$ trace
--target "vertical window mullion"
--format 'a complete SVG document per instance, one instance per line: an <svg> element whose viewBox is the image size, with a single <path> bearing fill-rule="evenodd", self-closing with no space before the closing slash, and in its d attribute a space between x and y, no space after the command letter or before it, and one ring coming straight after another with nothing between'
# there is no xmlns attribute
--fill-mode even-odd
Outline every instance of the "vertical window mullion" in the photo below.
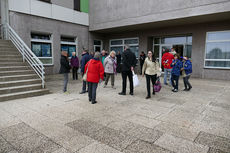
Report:
<svg viewBox="0 0 230 153"><path fill-rule="evenodd" d="M79 11L80 11L80 0L74 0L74 10Z"/></svg>

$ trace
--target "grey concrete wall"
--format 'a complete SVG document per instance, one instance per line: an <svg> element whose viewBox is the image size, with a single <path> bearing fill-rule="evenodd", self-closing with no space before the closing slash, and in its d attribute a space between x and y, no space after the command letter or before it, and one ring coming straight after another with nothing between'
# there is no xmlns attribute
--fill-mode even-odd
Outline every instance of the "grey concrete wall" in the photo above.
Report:
<svg viewBox="0 0 230 153"><path fill-rule="evenodd" d="M195 77L213 79L230 80L230 70L212 69L204 69L204 60L205 50L206 32L213 31L217 31L230 30L230 20L227 21L217 22L199 24L189 25L177 26L173 26L165 28L161 28L149 30L144 31L144 30L130 32L128 33L106 34L97 34L101 37L105 37L104 43L105 49L109 50L109 40L112 39L126 38L135 37L139 37L139 52L143 51L147 52L147 50L152 48L151 47L153 46L152 37L165 36L170 36L181 35L192 34L193 38L192 49L193 73L193 77Z"/></svg>
<svg viewBox="0 0 230 153"><path fill-rule="evenodd" d="M163 21L182 18L198 16L202 15L218 13L223 12L230 12L230 0L98 0L90 0L89 6L90 10L89 9L90 17L90 31L92 31L117 27L147 23Z"/></svg>
<svg viewBox="0 0 230 153"><path fill-rule="evenodd" d="M61 54L60 49L60 39L61 35L76 37L78 38L78 52L80 56L82 52L82 48L84 47L88 49L88 30L89 30L87 26L85 26L64 22L33 16L23 14L14 12L10 12L10 24L12 27L19 35L25 42L30 48L31 46L31 32L35 32L46 33L52 34L53 42L52 46L53 56L53 61L54 65L52 66L46 66L46 70L47 74L52 74L57 73L59 72L60 64L60 58Z"/></svg>
<svg viewBox="0 0 230 153"><path fill-rule="evenodd" d="M51 0L52 4L54 4L64 7L72 9L74 8L74 0Z"/></svg>

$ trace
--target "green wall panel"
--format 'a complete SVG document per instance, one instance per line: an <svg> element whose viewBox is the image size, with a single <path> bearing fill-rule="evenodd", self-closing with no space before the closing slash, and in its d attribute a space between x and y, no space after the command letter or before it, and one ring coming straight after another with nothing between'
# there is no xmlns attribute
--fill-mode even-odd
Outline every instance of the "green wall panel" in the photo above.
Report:
<svg viewBox="0 0 230 153"><path fill-rule="evenodd" d="M80 11L83 12L88 13L89 7L89 0L80 0Z"/></svg>

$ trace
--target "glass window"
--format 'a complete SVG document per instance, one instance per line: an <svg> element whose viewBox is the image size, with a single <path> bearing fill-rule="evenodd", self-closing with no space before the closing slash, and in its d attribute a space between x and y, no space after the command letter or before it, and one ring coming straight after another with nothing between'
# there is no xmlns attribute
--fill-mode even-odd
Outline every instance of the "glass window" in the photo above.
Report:
<svg viewBox="0 0 230 153"><path fill-rule="evenodd" d="M206 47L206 51L205 66L208 67L228 68L230 68L230 32L210 32L212 33L207 33Z"/></svg>
<svg viewBox="0 0 230 153"><path fill-rule="evenodd" d="M154 44L160 44L160 38L154 38Z"/></svg>
<svg viewBox="0 0 230 153"><path fill-rule="evenodd" d="M33 47L31 47L34 54L38 57L52 57L51 46L52 45L47 43L32 42L31 45Z"/></svg>
<svg viewBox="0 0 230 153"><path fill-rule="evenodd" d="M182 44L186 43L186 37L165 37L167 38L162 38L161 41L162 44Z"/></svg>
<svg viewBox="0 0 230 153"><path fill-rule="evenodd" d="M137 56L135 57L138 57L139 51L139 46L130 46L130 50Z"/></svg>
<svg viewBox="0 0 230 153"><path fill-rule="evenodd" d="M72 52L76 52L76 46L72 45L66 45L62 44L61 47L61 51L66 51L67 52L69 57L72 57Z"/></svg>
<svg viewBox="0 0 230 153"><path fill-rule="evenodd" d="M94 45L101 45L101 41L99 40L94 40Z"/></svg>
<svg viewBox="0 0 230 153"><path fill-rule="evenodd" d="M225 31L227 32L214 32L208 33L207 39L209 40L207 41L218 40L230 40L230 31Z"/></svg>
<svg viewBox="0 0 230 153"><path fill-rule="evenodd" d="M160 46L158 45L154 45L154 57L157 59L159 59L159 52Z"/></svg>
<svg viewBox="0 0 230 153"><path fill-rule="evenodd" d="M31 34L31 38L34 39L48 40L50 40L51 36L52 35L44 34Z"/></svg>
<svg viewBox="0 0 230 153"><path fill-rule="evenodd" d="M188 56L186 57L190 58L192 57L192 45L185 45L185 49L184 56Z"/></svg>
<svg viewBox="0 0 230 153"><path fill-rule="evenodd" d="M138 39L127 39L126 41L125 39L125 44L138 44Z"/></svg>
<svg viewBox="0 0 230 153"><path fill-rule="evenodd" d="M119 51L122 53L124 50L123 46L118 46L116 47L110 47L110 51L115 51L117 53Z"/></svg>
<svg viewBox="0 0 230 153"><path fill-rule="evenodd" d="M123 43L123 41L121 40L112 40L111 43L111 45L122 45Z"/></svg>

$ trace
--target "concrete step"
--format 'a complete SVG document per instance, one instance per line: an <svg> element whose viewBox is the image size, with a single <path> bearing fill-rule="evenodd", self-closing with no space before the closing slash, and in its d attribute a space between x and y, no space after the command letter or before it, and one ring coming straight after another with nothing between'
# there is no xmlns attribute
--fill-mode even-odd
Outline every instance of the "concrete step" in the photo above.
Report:
<svg viewBox="0 0 230 153"><path fill-rule="evenodd" d="M0 58L0 63L2 63L3 61L3 63L7 62L11 63L12 62L23 62L22 58L15 58L9 59L5 59L1 58L3 59Z"/></svg>
<svg viewBox="0 0 230 153"><path fill-rule="evenodd" d="M14 55L1 55L0 53L0 59L9 59L7 60L14 59L19 59L17 58L22 59L22 56L20 55L15 54L17 55L13 54Z"/></svg>
<svg viewBox="0 0 230 153"><path fill-rule="evenodd" d="M11 52L7 51L0 51L0 55L20 55L21 56L20 52L18 51L9 51Z"/></svg>
<svg viewBox="0 0 230 153"><path fill-rule="evenodd" d="M31 70L33 69L29 66L3 66L1 67L0 68L0 72L3 71L8 71L21 70Z"/></svg>
<svg viewBox="0 0 230 153"><path fill-rule="evenodd" d="M31 84L33 85L29 85L15 86L3 88L0 88L0 95L13 93L25 91L36 90L43 88L41 86L41 84Z"/></svg>
<svg viewBox="0 0 230 153"><path fill-rule="evenodd" d="M3 88L17 86L27 85L36 84L41 84L41 79L30 79L26 80L20 80L12 81L4 82L0 82L0 88Z"/></svg>
<svg viewBox="0 0 230 153"><path fill-rule="evenodd" d="M25 75L20 75L6 76L0 76L0 82L12 81L21 80L33 79L37 79L38 78L37 74L27 74Z"/></svg>
<svg viewBox="0 0 230 153"><path fill-rule="evenodd" d="M17 48L13 46L9 45L11 46L0 46L0 51L9 50L9 51L14 50L12 51L17 51Z"/></svg>
<svg viewBox="0 0 230 153"><path fill-rule="evenodd" d="M25 62L0 62L0 67L9 66L27 66L29 65Z"/></svg>
<svg viewBox="0 0 230 153"><path fill-rule="evenodd" d="M5 101L16 99L24 98L29 97L40 96L45 94L49 94L49 90L45 89L41 89L37 90L25 91L21 92L13 93L8 94L0 95L0 102Z"/></svg>
<svg viewBox="0 0 230 153"><path fill-rule="evenodd" d="M18 70L16 69L12 71L0 71L0 76L9 76L16 75L31 74L35 74L34 70Z"/></svg>

